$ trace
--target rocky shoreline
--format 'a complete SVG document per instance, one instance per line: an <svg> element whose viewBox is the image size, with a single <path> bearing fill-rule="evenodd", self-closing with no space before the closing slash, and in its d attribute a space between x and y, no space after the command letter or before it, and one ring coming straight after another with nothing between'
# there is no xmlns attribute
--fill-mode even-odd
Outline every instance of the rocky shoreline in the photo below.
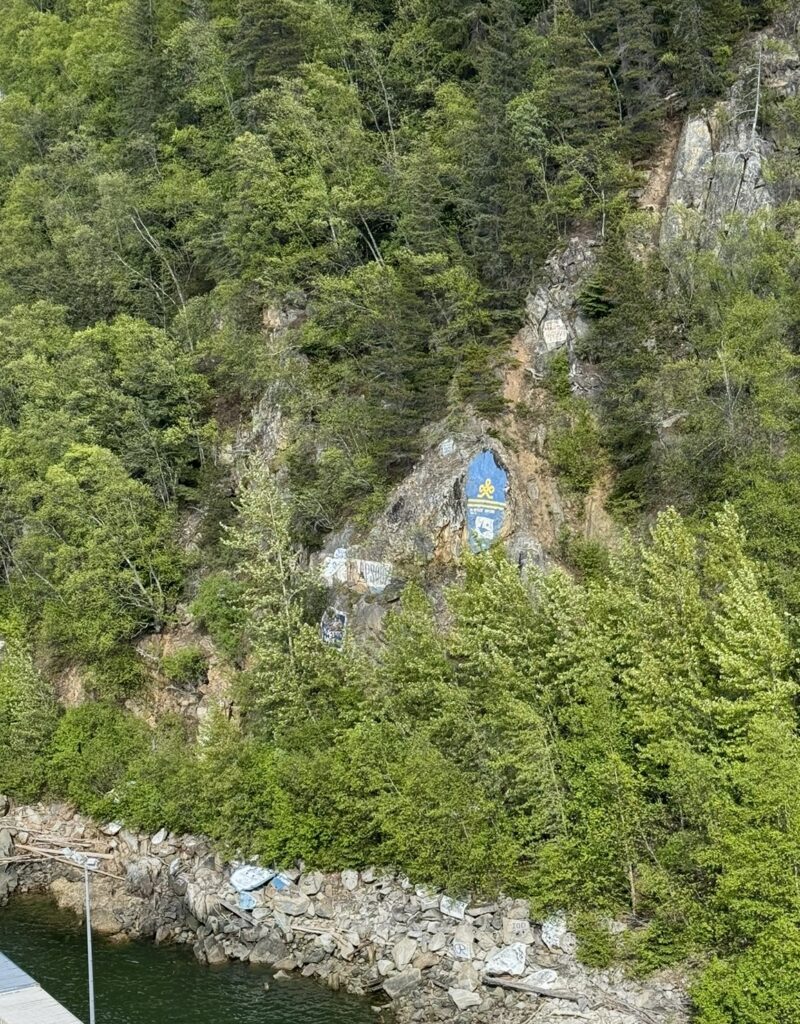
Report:
<svg viewBox="0 0 800 1024"><path fill-rule="evenodd" d="M77 849L99 855L99 868L92 885L93 923L97 931L116 940L143 938L190 945L199 961L213 965L232 960L268 965L279 980L296 973L372 999L376 1009L398 1022L461 1021L478 1024L576 1024L678 1024L688 1019L688 1006L679 975L666 971L643 982L626 979L620 970L586 970L575 958L575 939L559 916L542 923L531 921L526 900L501 899L478 906L414 885L406 878L372 869L328 874L294 868L276 873L252 866L224 862L206 839L160 832L151 836L132 833L115 822L101 828L63 804L12 807L0 796L0 905L17 892L49 892L63 906L82 914L83 886L81 871L63 860L62 849Z"/></svg>

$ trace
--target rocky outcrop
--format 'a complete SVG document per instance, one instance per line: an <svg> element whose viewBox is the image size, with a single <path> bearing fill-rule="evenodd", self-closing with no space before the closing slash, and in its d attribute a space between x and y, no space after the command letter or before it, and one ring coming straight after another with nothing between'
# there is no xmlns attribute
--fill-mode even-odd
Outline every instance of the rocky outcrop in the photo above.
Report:
<svg viewBox="0 0 800 1024"><path fill-rule="evenodd" d="M796 95L800 86L800 59L794 46L770 33L765 33L756 40L725 100L687 120L682 132L675 160L661 231L661 245L667 247L678 240L703 245L712 241L731 214L751 215L774 204L776 196L765 172L765 164L775 150L775 140L761 128L764 99L768 90L778 99Z"/></svg>
<svg viewBox="0 0 800 1024"><path fill-rule="evenodd" d="M734 213L748 215L772 204L772 196L763 174L764 162L769 153L769 143L753 131L751 124L736 121L736 101L730 100L708 113L689 118L683 129L661 230L661 243L666 246L678 239L694 238L701 242L714 237L728 216Z"/></svg>
<svg viewBox="0 0 800 1024"><path fill-rule="evenodd" d="M205 839L160 832L152 836L135 835L114 822L101 830L63 805L14 808L0 823L0 856L19 856L36 844L58 855L59 847L90 848L101 856L101 871L92 882L93 920L103 933L118 940L133 936L191 945L198 960L211 965L233 960L269 965L275 972L296 973L390 1004L396 1021L464 1021L473 1024L525 1024L535 1012L537 1024L564 1024L565 1019L595 1024L676 1024L686 1019L686 1000L679 976L666 972L645 982L627 980L620 971L586 970L575 957L576 940L559 914L542 923L530 920L528 902L504 898L482 903L458 900L413 884L407 878L371 869L324 875L297 867L284 871L245 871L222 860ZM79 873L62 861L16 861L0 874L8 891L49 890L62 905L82 914L83 884Z"/></svg>
<svg viewBox="0 0 800 1024"><path fill-rule="evenodd" d="M276 371L283 370L281 374L276 373L276 382L268 387L260 399L251 409L249 417L240 422L231 441L221 446L216 455L217 464L229 472L232 487L235 491L240 487L244 470L250 459L266 465L272 461L284 445L288 426L283 413L282 404L291 374L291 363L299 358L291 343L291 333L305 318L305 296L296 296L296 303L279 307L268 307L263 311L261 336L271 363Z"/></svg>
<svg viewBox="0 0 800 1024"><path fill-rule="evenodd" d="M175 611L174 622L169 629L159 633L146 634L136 642L135 649L149 670L153 682L152 686L128 698L126 708L153 725L168 715L178 715L193 725L200 724L213 709L227 709L231 703L230 690L233 673L231 665L217 649L210 638L199 630L187 605L179 604ZM205 658L205 670L200 679L185 683L171 682L161 675L160 667L164 659L186 649L198 650Z"/></svg>
<svg viewBox="0 0 800 1024"><path fill-rule="evenodd" d="M583 239L573 236L564 249L554 254L547 260L536 289L529 294L526 301L526 321L519 338L527 354L532 374L536 377L540 376L546 367L549 357L558 352L565 352L569 360L570 379L573 392L588 398L597 391L600 383L596 370L579 359L578 344L588 331L588 325L581 313L579 303L580 292L595 263L599 242L596 238Z"/></svg>
<svg viewBox="0 0 800 1024"><path fill-rule="evenodd" d="M361 635L378 635L387 607L397 600L407 579L423 577L429 592L436 602L443 586L450 582L468 543L466 479L471 460L482 451L489 451L508 478L503 524L496 537L520 568L546 565L548 551L554 549L566 512L541 450L544 435L528 434L524 447L500 439L488 423L466 414L459 425L443 424L431 431L442 439L430 446L407 478L391 492L385 506L368 531L360 534L351 526L331 537L314 561L331 590L331 603L348 616L349 627Z"/></svg>

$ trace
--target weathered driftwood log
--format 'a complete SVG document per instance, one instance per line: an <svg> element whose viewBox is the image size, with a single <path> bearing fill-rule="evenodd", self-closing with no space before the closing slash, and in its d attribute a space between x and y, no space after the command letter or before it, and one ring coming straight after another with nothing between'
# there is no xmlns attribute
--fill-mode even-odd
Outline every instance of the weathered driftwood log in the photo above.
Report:
<svg viewBox="0 0 800 1024"><path fill-rule="evenodd" d="M484 985L495 986L545 997L561 999L576 1003L580 1002L581 998L566 990L534 985L526 982L507 978L488 976L483 979Z"/></svg>
<svg viewBox="0 0 800 1024"><path fill-rule="evenodd" d="M512 978L494 977L488 976L483 979L484 984L522 992L543 997L560 999L579 1004L583 1002L585 997L580 997L564 989L539 986ZM618 1011L628 1014L641 1020L647 1024L659 1024L657 1018L646 1010L635 1006L605 993L597 992L586 1001L589 1008L596 1009L601 1007Z"/></svg>

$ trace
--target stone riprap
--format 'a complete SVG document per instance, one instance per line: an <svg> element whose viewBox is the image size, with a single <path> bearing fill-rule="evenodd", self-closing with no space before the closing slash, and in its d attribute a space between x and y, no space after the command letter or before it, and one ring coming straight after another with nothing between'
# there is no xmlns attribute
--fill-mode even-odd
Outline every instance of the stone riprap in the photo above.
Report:
<svg viewBox="0 0 800 1024"><path fill-rule="evenodd" d="M590 971L576 961L574 936L559 916L542 926L530 920L527 901L503 898L481 905L415 886L406 878L374 869L327 874L293 868L277 873L241 872L242 864L224 862L206 839L160 832L153 836L134 834L114 822L102 829L64 805L9 808L0 821L0 858L21 857L34 845L55 851L73 844L105 855L93 883L93 920L99 932L118 940L137 937L191 945L198 960L213 965L235 960L270 966L280 977L294 972L355 993L368 994L398 1022L459 1020L477 1024L525 1024L535 1012L537 1024L676 1024L687 1019L686 999L679 975L669 972L642 982L627 980L620 970ZM56 861L16 862L0 865L0 897L27 891L49 891L61 905L82 913L83 883L77 869Z"/></svg>

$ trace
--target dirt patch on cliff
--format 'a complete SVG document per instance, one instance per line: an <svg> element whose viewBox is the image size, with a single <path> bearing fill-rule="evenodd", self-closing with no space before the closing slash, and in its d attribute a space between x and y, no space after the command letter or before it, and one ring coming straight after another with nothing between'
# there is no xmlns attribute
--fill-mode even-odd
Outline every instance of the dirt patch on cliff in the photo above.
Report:
<svg viewBox="0 0 800 1024"><path fill-rule="evenodd" d="M647 183L639 200L639 208L652 210L659 213L664 210L672 178L674 164L682 130L683 122L676 119L665 123L663 137L654 154Z"/></svg>

